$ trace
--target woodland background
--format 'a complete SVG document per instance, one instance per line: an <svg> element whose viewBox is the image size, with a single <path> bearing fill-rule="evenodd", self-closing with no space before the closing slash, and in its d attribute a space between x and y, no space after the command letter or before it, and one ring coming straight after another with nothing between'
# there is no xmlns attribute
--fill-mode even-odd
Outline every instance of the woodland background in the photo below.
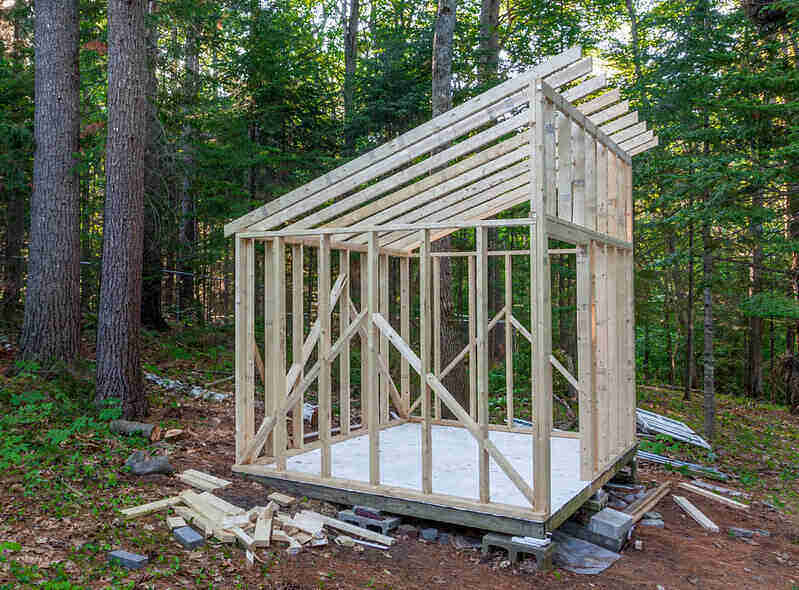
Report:
<svg viewBox="0 0 799 590"><path fill-rule="evenodd" d="M637 373L639 381L705 391L706 401L717 391L760 398L799 409L799 8L797 1L645 0L437 0L304 0L150 0L145 19L130 35L146 53L148 67L133 80L146 99L146 113L133 128L144 151L143 224L130 227L130 239L143 243L141 318L145 330L159 331L231 324L233 309L233 242L222 235L223 224L543 60L577 43L606 64L625 97L660 138L660 146L634 158L636 267L635 271ZM0 317L0 335L20 345L23 363L88 356L103 336L102 273L104 231L109 232L109 145L118 129L109 125L109 31L105 1L79 0L79 38L71 39L79 66L76 163L79 206L72 220L79 250L79 309L66 314L79 328L83 344L49 354L36 345L47 331L23 314L30 278L34 169L34 18L32 1L0 2ZM553 261L554 344L561 356L575 358L574 267L565 261ZM450 291L455 315L466 312L465 278L455 269ZM452 59L449 80L435 80L442 56ZM511 244L519 236L508 230L491 235L494 244ZM519 372L529 371L529 349L518 343ZM530 273L518 272L514 289L525 293ZM64 247L56 230L46 249L57 252ZM466 249L470 238L454 234L452 244ZM503 338L497 330L494 356L499 360ZM41 145L60 145L58 136L44 137ZM125 261L122 247L108 266ZM501 295L494 294L489 305L499 309Z"/></svg>

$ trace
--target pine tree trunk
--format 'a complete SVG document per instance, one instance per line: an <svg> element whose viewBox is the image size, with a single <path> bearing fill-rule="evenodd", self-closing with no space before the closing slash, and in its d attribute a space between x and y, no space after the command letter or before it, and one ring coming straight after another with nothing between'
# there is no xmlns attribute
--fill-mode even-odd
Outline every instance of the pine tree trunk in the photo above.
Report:
<svg viewBox="0 0 799 590"><path fill-rule="evenodd" d="M437 116L449 110L452 106L452 63L454 30L456 19L456 0L439 0L433 43L432 70L432 116ZM461 344L450 285L452 281L452 271L449 257L442 257L440 261L441 301L441 354L442 366L446 366L460 351ZM468 396L466 370L462 362L448 374L445 380L445 385L462 406L468 408ZM451 236L448 236L433 242L433 250L438 251L452 250Z"/></svg>
<svg viewBox="0 0 799 590"><path fill-rule="evenodd" d="M355 137L352 127L352 121L354 114L354 86L358 55L357 50L358 30L360 15L360 0L351 0L348 13L346 0L342 8L343 20L343 27L345 34L345 74L343 94L344 102L345 137L347 153L352 154L355 150Z"/></svg>
<svg viewBox="0 0 799 590"><path fill-rule="evenodd" d="M108 74L108 135L106 151L106 198L104 215L102 273L97 339L97 379L96 398L98 402L116 399L121 402L123 417L133 419L145 415L149 409L143 388L140 361L141 283L142 272L145 135L147 113L146 96L146 0L108 0L109 33Z"/></svg>
<svg viewBox="0 0 799 590"><path fill-rule="evenodd" d="M689 228L688 265L688 286L686 318L685 370L683 399L687 401L691 399L691 389L694 385L696 374L696 369L694 357L694 270L693 248L694 242L694 226L693 219L689 219ZM690 209L692 213L694 198L691 192L690 201Z"/></svg>
<svg viewBox="0 0 799 590"><path fill-rule="evenodd" d="M160 211L158 205L161 200L161 184L162 172L160 163L161 147L161 133L157 115L157 89L156 68L158 36L157 26L153 21L148 29L147 114L147 142L145 150L145 202L142 291L142 325L147 328L160 331L166 330L168 326L163 316L161 302L162 279L161 236L159 229ZM158 9L157 0L149 0L149 14L152 19Z"/></svg>
<svg viewBox="0 0 799 590"><path fill-rule="evenodd" d="M480 81L483 86L487 87L497 78L499 59L499 43L498 32L499 10L500 5L499 0L481 0L479 52L479 63Z"/></svg>
<svg viewBox="0 0 799 590"><path fill-rule="evenodd" d="M713 269L713 252L710 221L703 221L703 267L704 301L704 391L703 399L704 411L704 428L706 437L711 440L715 437L715 387L714 372L715 368L714 353L714 329L712 291ZM709 195L705 194L706 207L708 207Z"/></svg>
<svg viewBox="0 0 799 590"><path fill-rule="evenodd" d="M180 225L179 240L181 248L180 281L180 296L181 306L187 309L192 314L194 303L194 254L196 238L196 225L194 195L192 184L194 169L193 147L192 142L194 133L189 118L195 106L199 87L199 60L196 33L192 30L193 24L189 22L185 47L185 58L186 68L184 82L184 115L185 119L182 135L182 175L180 187Z"/></svg>
<svg viewBox="0 0 799 590"><path fill-rule="evenodd" d="M79 21L77 0L58 2L38 0L35 7L35 102L34 131L36 146L34 165L28 274L24 321L20 352L21 358L48 362L54 360L69 362L78 357L80 340L80 198L78 177L76 173L80 116L79 111L79 76L78 61Z"/></svg>
<svg viewBox="0 0 799 590"><path fill-rule="evenodd" d="M752 315L749 319L750 336L749 341L749 372L747 380L748 386L748 393L753 397L761 397L763 392L762 373L762 347L763 319L758 315ZM750 267L750 288L749 292L750 298L759 295L762 290L762 278L763 252L761 243L763 227L759 221L754 220L751 227L753 244L752 255L752 263ZM753 200L753 214L757 216L763 205L763 190L756 190Z"/></svg>

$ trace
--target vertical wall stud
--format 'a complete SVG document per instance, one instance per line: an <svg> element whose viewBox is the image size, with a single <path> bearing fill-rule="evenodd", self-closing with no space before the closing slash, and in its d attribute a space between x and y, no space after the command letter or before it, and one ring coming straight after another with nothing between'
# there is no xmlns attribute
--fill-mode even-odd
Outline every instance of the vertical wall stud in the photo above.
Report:
<svg viewBox="0 0 799 590"><path fill-rule="evenodd" d="M577 356L579 391L579 412L580 452L581 461L580 466L580 480L593 480L594 470L594 459L596 432L595 425L595 398L592 383L592 349L591 326L591 274L589 253L587 245L580 245L578 249L576 260L577 304Z"/></svg>
<svg viewBox="0 0 799 590"><path fill-rule="evenodd" d="M273 339L271 358L265 360L265 365L270 366L274 385L273 407L276 409L283 404L286 394L286 331L285 246L283 238L274 238L273 249L273 274L272 279L274 296L273 327L272 333ZM285 454L287 434L286 417L282 416L277 422L274 432L274 449L278 470L285 470L286 466Z"/></svg>
<svg viewBox="0 0 799 590"><path fill-rule="evenodd" d="M292 353L293 363L302 363L302 351L304 340L304 331L303 288L304 284L303 261L303 245L293 243L292 247ZM293 447L302 449L304 442L303 401L301 398L292 410L292 429ZM301 369L298 380L302 380L304 373Z"/></svg>
<svg viewBox="0 0 799 590"><path fill-rule="evenodd" d="M483 441L488 437L489 412L488 345L488 264L487 246L488 238L488 232L486 227L476 227L476 245L477 287L476 291L477 325L477 376L478 380L477 393L478 421L480 428L482 440L478 441L479 465L479 496L481 502L486 503L490 501L489 456Z"/></svg>
<svg viewBox="0 0 799 590"><path fill-rule="evenodd" d="M350 345L348 339L343 345L339 357L340 384L339 389L340 423L341 433L345 435L350 433L351 413L350 403L351 399L350 386ZM349 250L339 250L340 272L346 276L346 281L339 302L339 310L340 325L339 334L344 334L350 324L350 281L351 277L350 266L350 255Z"/></svg>
<svg viewBox="0 0 799 590"><path fill-rule="evenodd" d="M431 389L427 381L427 376L431 371L431 327L432 318L430 297L431 291L432 269L430 251L430 230L422 230L420 250L420 348L421 374L421 410L423 420L421 438L422 470L422 493L432 493L432 447L431 424Z"/></svg>
<svg viewBox="0 0 799 590"><path fill-rule="evenodd" d="M469 350L468 354L469 362L469 414L472 419L477 419L477 370L476 341L477 335L475 319L476 319L476 256L468 256L468 326Z"/></svg>
<svg viewBox="0 0 799 590"><path fill-rule="evenodd" d="M378 287L379 263L378 240L377 232L371 231L368 240L367 287L367 330L368 334L367 353L367 362L368 368L366 394L368 401L368 414L370 482L373 485L379 485L380 481L379 406L378 376L377 359L379 340L378 329L373 320L374 314L379 312L379 296Z"/></svg>
<svg viewBox="0 0 799 590"><path fill-rule="evenodd" d="M433 267L433 295L432 299L433 315L433 373L439 379L441 371L441 306L440 257L435 257L432 259ZM435 395L434 410L434 416L436 420L441 419L441 400Z"/></svg>
<svg viewBox="0 0 799 590"><path fill-rule="evenodd" d="M319 406L318 411L319 437L321 444L321 477L328 479L331 475L331 456L330 441L331 419L331 362L329 356L331 341L330 278L330 234L321 234L320 239L320 246L318 254L318 316L320 324L320 333L318 347L318 356L320 364L320 371L318 379L319 389Z"/></svg>
<svg viewBox="0 0 799 590"><path fill-rule="evenodd" d="M379 310L382 316L390 323L389 297L389 259L387 255L380 255L379 260L379 274L380 278L379 287ZM380 387L380 421L384 424L388 422L390 415L389 388L388 379L379 375ZM379 339L379 353L383 360L386 367L390 368L389 355L389 345L387 337L381 333Z"/></svg>
<svg viewBox="0 0 799 590"><path fill-rule="evenodd" d="M511 318L513 311L513 286L512 263L512 255L506 253L505 258L505 318L504 327L505 345L506 401L506 416L509 427L514 428L514 384L513 361L513 336Z"/></svg>
<svg viewBox="0 0 799 590"><path fill-rule="evenodd" d="M405 343L410 343L410 257L404 257L400 259L400 311L401 337ZM406 411L410 405L410 367L407 358L401 354L401 394Z"/></svg>

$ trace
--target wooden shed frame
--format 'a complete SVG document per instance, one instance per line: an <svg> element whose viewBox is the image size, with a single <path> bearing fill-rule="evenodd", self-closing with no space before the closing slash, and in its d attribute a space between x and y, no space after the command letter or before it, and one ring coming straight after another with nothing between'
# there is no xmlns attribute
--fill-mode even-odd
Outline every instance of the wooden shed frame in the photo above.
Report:
<svg viewBox="0 0 799 590"><path fill-rule="evenodd" d="M226 225L225 233L236 237L236 461L233 471L285 490L342 503L362 503L397 513L510 533L541 536L558 526L635 454L632 156L658 144L616 89L606 90L606 78L576 46ZM506 346L506 416L502 424L489 423L488 334L500 319L531 342L533 428L518 425L514 418L514 377L510 346ZM438 268L442 256L467 257L470 289L467 347L442 370ZM572 375L551 353L550 255L576 255L577 375ZM446 493L433 488L447 477L435 473L433 436L464 437L474 446L473 474L478 493ZM552 366L579 392L579 432L552 431ZM396 485L383 479L390 467L380 439L399 428L408 434L408 448L392 449L397 461L413 447L414 483ZM531 329L513 314L512 257L530 257ZM318 266L316 318L306 335L303 325L304 249L313 249ZM495 318L488 316L487 273L489 256L504 257L506 304ZM529 249L489 252L488 229L499 226L529 226ZM469 407L462 407L441 382L459 362L469 362ZM264 244L264 342L256 342L255 326L257 241ZM361 345L360 424L352 425L350 346L354 337ZM433 252L432 242L464 228L475 233L475 252ZM318 440L307 443L301 418L304 396L317 381ZM399 325L392 327L388 311L389 259L400 258ZM335 456L359 445L362 471L349 479L336 475ZM553 506L553 462L576 460L568 488ZM339 361L338 399L339 433L333 436L332 364ZM519 219L490 219L500 212L529 201L530 215ZM410 313L419 301L419 352L410 345ZM350 273L357 257L361 282L359 308L350 290ZM500 449L499 435L528 453L522 461ZM256 369L263 384L263 416L256 420ZM410 294L410 265L418 268L419 294ZM392 375L388 346L397 350L402 360ZM419 392L411 393L411 369L419 375ZM338 251L338 277L331 277L332 253ZM574 245L551 250L550 238ZM356 457L340 454L347 468L354 468ZM296 468L312 462L317 472ZM287 251L292 265L287 286ZM455 419L444 419L442 404ZM562 443L572 451L554 451Z"/></svg>

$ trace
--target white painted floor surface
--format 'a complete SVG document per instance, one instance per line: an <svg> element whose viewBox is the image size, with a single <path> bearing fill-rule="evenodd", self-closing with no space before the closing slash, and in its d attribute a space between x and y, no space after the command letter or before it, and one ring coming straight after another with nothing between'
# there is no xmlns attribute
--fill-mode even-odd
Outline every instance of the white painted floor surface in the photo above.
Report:
<svg viewBox="0 0 799 590"><path fill-rule="evenodd" d="M478 443L465 428L432 425L433 492L478 500ZM421 490L421 423L406 423L380 431L381 484ZM592 482L580 480L580 440L571 438L551 437L552 514ZM334 444L332 448L332 477L369 482L369 451L368 434ZM532 481L532 448L530 435L496 431L490 431L490 438L525 480ZM529 508L529 503L492 459L490 465L491 501ZM319 476L321 451L316 449L288 459L286 469Z"/></svg>

